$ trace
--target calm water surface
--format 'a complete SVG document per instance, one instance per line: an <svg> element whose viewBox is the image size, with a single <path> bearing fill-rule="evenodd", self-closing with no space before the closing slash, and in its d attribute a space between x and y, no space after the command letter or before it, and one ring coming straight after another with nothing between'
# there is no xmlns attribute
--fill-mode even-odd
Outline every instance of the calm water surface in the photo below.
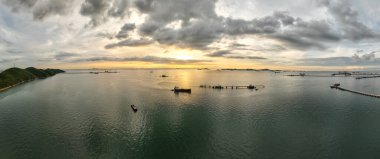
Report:
<svg viewBox="0 0 380 159"><path fill-rule="evenodd" d="M333 78L287 77L282 74L259 72L179 70L156 70L152 73L148 70L125 70L117 74L62 74L43 80L38 80L22 85L0 94L0 159L47 158L172 158L272 158L290 159L301 158L329 158L334 159L361 158L380 158L380 99L373 98L330 89L328 85L339 82L346 88L380 94L380 79L356 80L352 78L339 77ZM245 90L215 90L198 88L200 84L243 85L254 84L266 86L258 91ZM175 94L169 90L175 86L192 87L192 94ZM139 111L135 114L130 107L131 103L139 107ZM169 78L159 78L163 74L168 74Z"/></svg>

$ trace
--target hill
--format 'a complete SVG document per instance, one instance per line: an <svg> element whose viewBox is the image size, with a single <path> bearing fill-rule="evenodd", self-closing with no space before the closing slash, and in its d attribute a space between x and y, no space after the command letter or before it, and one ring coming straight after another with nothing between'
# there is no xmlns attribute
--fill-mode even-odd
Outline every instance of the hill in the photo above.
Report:
<svg viewBox="0 0 380 159"><path fill-rule="evenodd" d="M56 74L65 72L65 71L57 69L45 69L47 70L38 69L31 67L25 69L15 68L11 68L4 71L0 73L0 91L13 86L19 84L36 79L46 78L52 76Z"/></svg>

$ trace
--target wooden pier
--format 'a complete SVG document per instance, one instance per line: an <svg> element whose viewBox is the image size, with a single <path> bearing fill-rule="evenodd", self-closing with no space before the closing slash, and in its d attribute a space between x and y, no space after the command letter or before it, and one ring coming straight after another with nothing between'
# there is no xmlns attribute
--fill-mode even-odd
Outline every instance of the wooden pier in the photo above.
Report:
<svg viewBox="0 0 380 159"><path fill-rule="evenodd" d="M333 88L343 91L345 91L353 93L362 95L371 97L380 98L380 95L378 95L362 92L356 91L343 88L339 86L333 87L332 85L331 88Z"/></svg>
<svg viewBox="0 0 380 159"><path fill-rule="evenodd" d="M356 79L361 79L374 78L380 78L380 76L363 76L361 77L356 77Z"/></svg>

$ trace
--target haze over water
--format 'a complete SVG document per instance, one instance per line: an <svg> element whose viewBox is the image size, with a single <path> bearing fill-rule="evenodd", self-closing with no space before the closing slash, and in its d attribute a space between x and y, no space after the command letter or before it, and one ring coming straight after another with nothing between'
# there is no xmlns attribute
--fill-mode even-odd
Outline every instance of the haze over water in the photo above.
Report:
<svg viewBox="0 0 380 159"><path fill-rule="evenodd" d="M148 70L123 70L116 74L68 74L79 71L71 71L67 74L59 74L53 77L24 84L0 94L0 158L280 158L284 159L305 158L380 158L380 99L373 98L336 90L330 90L329 85L339 82L346 88L373 93L380 94L378 79L355 80L354 78L339 77L327 78L303 77L290 77L267 72L224 71L174 70L156 70L152 73ZM266 87L255 91L244 89L234 90L228 89L218 90L199 88L200 84L215 85L262 85ZM192 87L192 94L176 94L170 91L175 86ZM135 114L130 107L132 103L139 109ZM160 78L161 74L167 74L169 78Z"/></svg>

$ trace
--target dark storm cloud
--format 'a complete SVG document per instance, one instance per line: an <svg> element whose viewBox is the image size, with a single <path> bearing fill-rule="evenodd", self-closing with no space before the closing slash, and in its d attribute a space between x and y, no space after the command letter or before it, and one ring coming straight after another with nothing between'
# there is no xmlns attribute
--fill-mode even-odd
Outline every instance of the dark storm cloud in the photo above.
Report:
<svg viewBox="0 0 380 159"><path fill-rule="evenodd" d="M124 17L128 12L128 7L129 1L127 0L85 0L81 7L80 12L81 15L90 17L91 19L89 25L94 27L99 25L104 22L107 21L109 16L114 17Z"/></svg>
<svg viewBox="0 0 380 159"><path fill-rule="evenodd" d="M154 41L146 39L141 39L137 40L127 39L128 40L124 40L117 43L111 44L105 46L106 49L110 49L115 48L127 46L131 47L138 46L142 46L149 45L154 43Z"/></svg>
<svg viewBox="0 0 380 159"><path fill-rule="evenodd" d="M124 58L112 57L96 57L84 59L79 59L72 61L75 62L88 62L105 61L124 62L148 62L152 63L169 64L194 64L198 63L213 62L209 60L182 60L173 58L169 58L152 56L146 56L144 57L128 57Z"/></svg>

